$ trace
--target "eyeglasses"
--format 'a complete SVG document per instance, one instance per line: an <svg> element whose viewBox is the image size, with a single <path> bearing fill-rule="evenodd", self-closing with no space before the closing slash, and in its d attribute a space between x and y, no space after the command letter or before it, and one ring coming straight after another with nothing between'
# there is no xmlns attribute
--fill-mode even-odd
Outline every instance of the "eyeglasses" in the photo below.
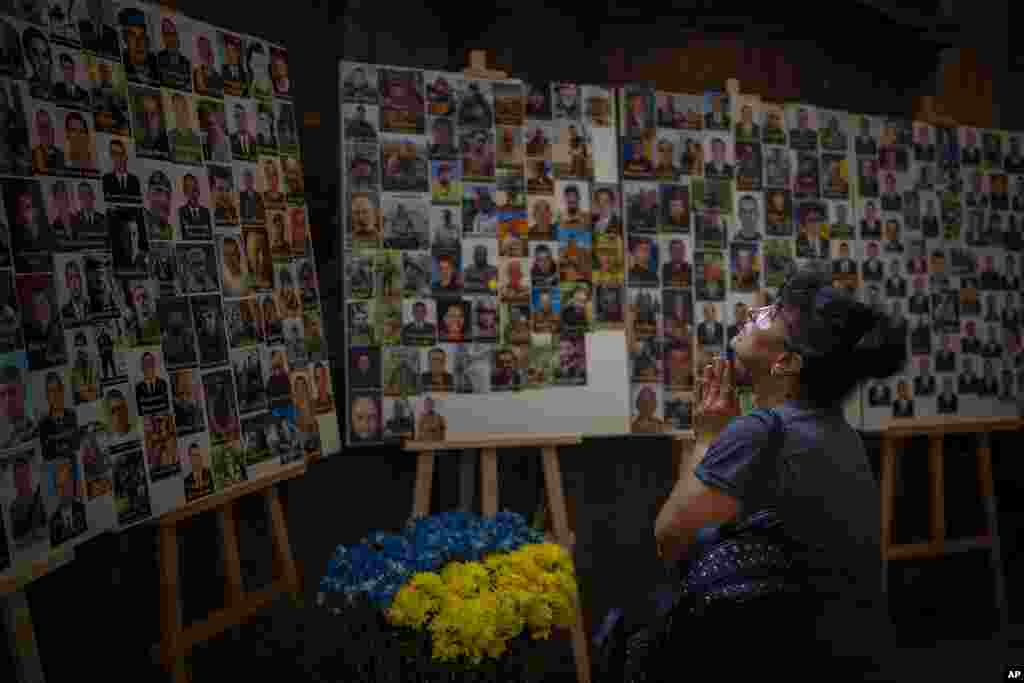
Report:
<svg viewBox="0 0 1024 683"><path fill-rule="evenodd" d="M749 320L757 329L769 329L777 314L777 305L773 305L758 307L749 311Z"/></svg>

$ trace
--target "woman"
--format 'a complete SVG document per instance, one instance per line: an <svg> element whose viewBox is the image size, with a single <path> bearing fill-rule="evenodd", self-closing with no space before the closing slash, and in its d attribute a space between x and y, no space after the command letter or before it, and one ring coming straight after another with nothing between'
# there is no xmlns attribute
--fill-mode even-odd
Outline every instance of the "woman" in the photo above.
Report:
<svg viewBox="0 0 1024 683"><path fill-rule="evenodd" d="M673 611L666 655L683 646L704 656L718 644L750 660L763 673L776 661L790 673L797 664L820 665L812 650L816 639L837 656L852 645L848 634L857 632L863 655L873 650L869 636L883 637L885 620L881 598L879 493L859 434L845 421L843 401L866 377L884 378L900 370L906 358L905 340L893 332L887 318L831 286L828 275L814 268L797 272L781 288L776 304L752 310L747 324L730 343L735 355L735 372L720 361L705 369L702 396L696 411L697 444L675 488L657 517L655 533L660 556L669 563L701 558L702 547L692 545L729 521L758 520L763 533L782 534L784 555L794 568L788 576L803 588L798 594L757 594L758 582L733 583L733 589L760 597L744 607L729 598L705 603L703 616L692 615L684 599ZM751 383L762 407L776 402L774 409L759 408L740 418L734 386L737 380ZM768 658L749 657L757 647L776 656ZM778 657L783 650L793 652L797 657ZM683 587L697 585L688 577Z"/></svg>

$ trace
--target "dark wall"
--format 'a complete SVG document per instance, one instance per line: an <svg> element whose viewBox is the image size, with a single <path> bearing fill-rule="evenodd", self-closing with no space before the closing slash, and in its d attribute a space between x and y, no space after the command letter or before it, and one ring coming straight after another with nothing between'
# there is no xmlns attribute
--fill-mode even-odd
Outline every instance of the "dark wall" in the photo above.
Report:
<svg viewBox="0 0 1024 683"><path fill-rule="evenodd" d="M695 90L722 85L727 77L739 76L745 89L772 99L800 98L821 105L875 113L910 113L914 94L933 85L926 76L913 88L828 53L816 44L754 37L743 40L701 39L658 24L603 27L568 14L519 11L461 23L441 18L417 3L349 2L346 20L341 17L343 3L219 3L206 0L178 0L179 11L216 25L256 35L289 47L297 113L319 112L321 125L302 129L302 144L313 233L332 350L342 349L338 312L342 273L337 265L337 220L339 120L336 61L340 58L421 68L461 69L469 48L490 48L491 65L525 79L620 83L634 79L653 79L666 90ZM562 469L577 536L577 563L587 620L599 620L610 607L643 600L665 576L655 559L652 530L655 513L672 486L674 474L667 441L647 440L639 457L634 442L624 438L593 441L564 453ZM158 635L158 580L154 528L147 525L117 536L108 535L83 546L75 564L31 585L29 592L49 681L78 680L83 663L106 666L113 648L145 658ZM307 476L286 486L293 547L310 597L335 545L355 542L372 529L397 529L411 509L415 459L391 447L353 450L313 466ZM216 529L213 518L200 518L184 538L186 614L198 613L221 600ZM539 459L517 451L501 458L502 506L531 515L542 495ZM250 576L263 575L269 553L259 500L244 502L239 512L244 566ZM455 458L442 457L435 472L435 510L457 505ZM687 51L646 46L685 45ZM1018 496L1018 484L1001 491Z"/></svg>

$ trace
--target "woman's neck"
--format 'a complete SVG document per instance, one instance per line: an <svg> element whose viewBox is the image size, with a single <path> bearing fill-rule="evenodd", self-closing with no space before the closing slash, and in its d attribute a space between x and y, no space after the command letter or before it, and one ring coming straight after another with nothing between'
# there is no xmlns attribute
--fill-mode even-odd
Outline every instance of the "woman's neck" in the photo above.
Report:
<svg viewBox="0 0 1024 683"><path fill-rule="evenodd" d="M756 408L769 408L779 406L787 401L799 398L799 392L791 378L787 377L768 377L755 379L753 383L753 391Z"/></svg>

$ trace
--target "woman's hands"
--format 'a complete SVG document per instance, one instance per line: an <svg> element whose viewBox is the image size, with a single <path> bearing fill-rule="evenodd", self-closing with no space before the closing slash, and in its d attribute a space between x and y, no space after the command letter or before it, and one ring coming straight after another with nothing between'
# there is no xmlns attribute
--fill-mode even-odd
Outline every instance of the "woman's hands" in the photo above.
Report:
<svg viewBox="0 0 1024 683"><path fill-rule="evenodd" d="M724 429L728 422L741 413L735 385L735 363L720 356L704 368L703 377L697 382L697 404L695 412L695 424L699 440L703 436L711 439Z"/></svg>

